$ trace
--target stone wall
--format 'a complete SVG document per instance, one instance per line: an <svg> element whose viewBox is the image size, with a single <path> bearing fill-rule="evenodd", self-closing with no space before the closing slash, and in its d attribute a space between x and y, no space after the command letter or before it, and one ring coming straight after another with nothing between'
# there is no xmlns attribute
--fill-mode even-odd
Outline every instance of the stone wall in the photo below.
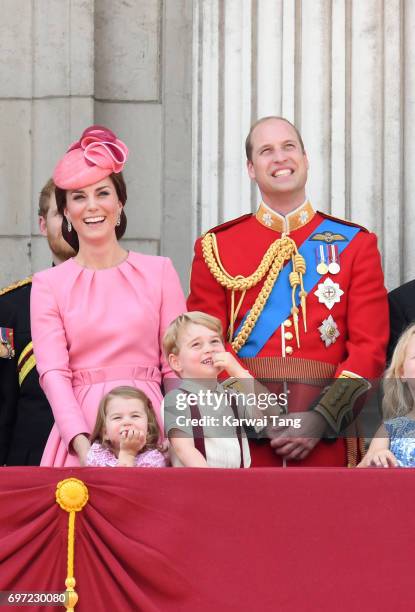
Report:
<svg viewBox="0 0 415 612"><path fill-rule="evenodd" d="M37 228L36 204L39 190L68 144L77 138L85 126L95 121L110 125L127 143L132 151L126 173L129 188L127 246L172 257L186 287L194 237L209 227L255 208L260 197L246 176L243 143L251 122L260 116L279 113L294 121L302 132L310 161L309 193L316 207L362 224L378 234L389 289L415 276L415 172L415 0L94 0L0 0L0 249L0 286L49 264L47 247Z"/></svg>
<svg viewBox="0 0 415 612"><path fill-rule="evenodd" d="M186 228L191 208L191 86L192 0L148 0L132 1L108 0L0 0L0 181L0 250L8 256L0 258L0 287L51 264L46 242L38 232L37 205L39 191L51 174L57 160L88 124L101 123L110 126L130 147L130 156L125 173L128 189L126 247L154 254L169 254L185 280L191 249L191 233Z"/></svg>
<svg viewBox="0 0 415 612"><path fill-rule="evenodd" d="M256 209L260 197L248 180L245 164L244 141L250 125L259 116L282 115L295 123L302 133L310 162L308 193L316 207L340 217L351 219L377 233L382 254L387 285L390 289L415 276L415 171L415 0L194 0L194 93L196 97L194 119L195 144L194 195L195 226L199 232L225 220Z"/></svg>

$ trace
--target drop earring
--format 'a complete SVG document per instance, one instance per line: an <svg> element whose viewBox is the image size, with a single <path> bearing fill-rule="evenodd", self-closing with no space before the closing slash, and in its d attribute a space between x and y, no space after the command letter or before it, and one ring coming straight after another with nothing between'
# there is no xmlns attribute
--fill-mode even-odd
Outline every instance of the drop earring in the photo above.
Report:
<svg viewBox="0 0 415 612"><path fill-rule="evenodd" d="M67 226L68 232L71 232L72 230L72 225L70 220L69 219L68 217L67 220Z"/></svg>
<svg viewBox="0 0 415 612"><path fill-rule="evenodd" d="M121 222L121 212L119 212L116 224L116 226L120 226Z"/></svg>

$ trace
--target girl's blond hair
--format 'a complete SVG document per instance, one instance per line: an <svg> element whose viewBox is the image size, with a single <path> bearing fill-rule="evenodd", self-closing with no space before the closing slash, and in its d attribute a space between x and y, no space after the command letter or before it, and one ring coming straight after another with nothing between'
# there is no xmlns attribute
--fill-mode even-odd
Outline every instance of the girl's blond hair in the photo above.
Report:
<svg viewBox="0 0 415 612"><path fill-rule="evenodd" d="M407 383L402 380L403 367L409 342L415 334L415 323L411 323L401 335L394 350L391 362L384 375L383 385L384 395L382 402L382 409L384 418L391 418L408 414L414 407L414 399Z"/></svg>
<svg viewBox="0 0 415 612"><path fill-rule="evenodd" d="M97 417L93 432L90 437L91 444L95 442L99 442L103 446L111 449L111 445L105 439L105 422L108 405L112 398L136 399L143 402L148 421L148 431L145 446L139 451L140 453L152 449L160 449L158 442L161 436L160 430L154 410L151 401L143 391L134 387L126 386L119 386L112 390L103 397L99 405Z"/></svg>

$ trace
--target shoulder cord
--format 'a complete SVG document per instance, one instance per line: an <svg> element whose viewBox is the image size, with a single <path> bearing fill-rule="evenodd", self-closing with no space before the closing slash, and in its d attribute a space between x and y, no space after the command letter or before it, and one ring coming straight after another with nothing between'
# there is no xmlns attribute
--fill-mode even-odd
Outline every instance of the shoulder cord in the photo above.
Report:
<svg viewBox="0 0 415 612"><path fill-rule="evenodd" d="M299 254L296 243L292 239L285 235L271 244L264 255L257 269L250 275L246 277L239 275L233 277L223 267L219 253L215 234L207 233L201 241L203 257L208 268L220 285L231 291L231 308L230 323L228 331L228 338L231 342L233 349L237 352L243 347L252 331L267 301L280 272L286 262L291 258L293 269L289 276L289 281L292 288L292 304L291 313L293 317L297 343L299 347L298 310L295 301L296 288L300 287L300 297L305 331L307 330L306 323L306 304L305 299L308 293L304 290L303 277L306 271L306 264L304 258ZM265 277L263 286L257 297L253 306L241 329L236 337L232 340L235 322L247 290L257 285ZM234 294L236 290L242 292L236 308Z"/></svg>

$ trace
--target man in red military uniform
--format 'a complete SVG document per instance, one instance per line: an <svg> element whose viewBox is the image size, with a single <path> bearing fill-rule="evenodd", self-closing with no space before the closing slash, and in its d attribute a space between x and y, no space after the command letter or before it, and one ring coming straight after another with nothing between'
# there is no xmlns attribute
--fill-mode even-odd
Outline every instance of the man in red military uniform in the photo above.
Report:
<svg viewBox="0 0 415 612"><path fill-rule="evenodd" d="M252 465L354 465L358 448L335 436L353 421L353 407L358 399L370 386L369 380L382 376L389 331L387 298L375 235L360 226L329 216L314 209L305 192L308 170L308 161L300 134L290 122L280 117L268 117L255 122L246 140L247 166L250 178L256 182L262 195L262 201L256 214L248 214L213 229L196 241L191 277L191 290L188 300L188 310L200 310L219 317L233 349L249 370L258 378L285 382L290 414L300 412L302 418L301 435L293 427L272 431L270 440L251 442ZM330 383L322 392L323 382Z"/></svg>

